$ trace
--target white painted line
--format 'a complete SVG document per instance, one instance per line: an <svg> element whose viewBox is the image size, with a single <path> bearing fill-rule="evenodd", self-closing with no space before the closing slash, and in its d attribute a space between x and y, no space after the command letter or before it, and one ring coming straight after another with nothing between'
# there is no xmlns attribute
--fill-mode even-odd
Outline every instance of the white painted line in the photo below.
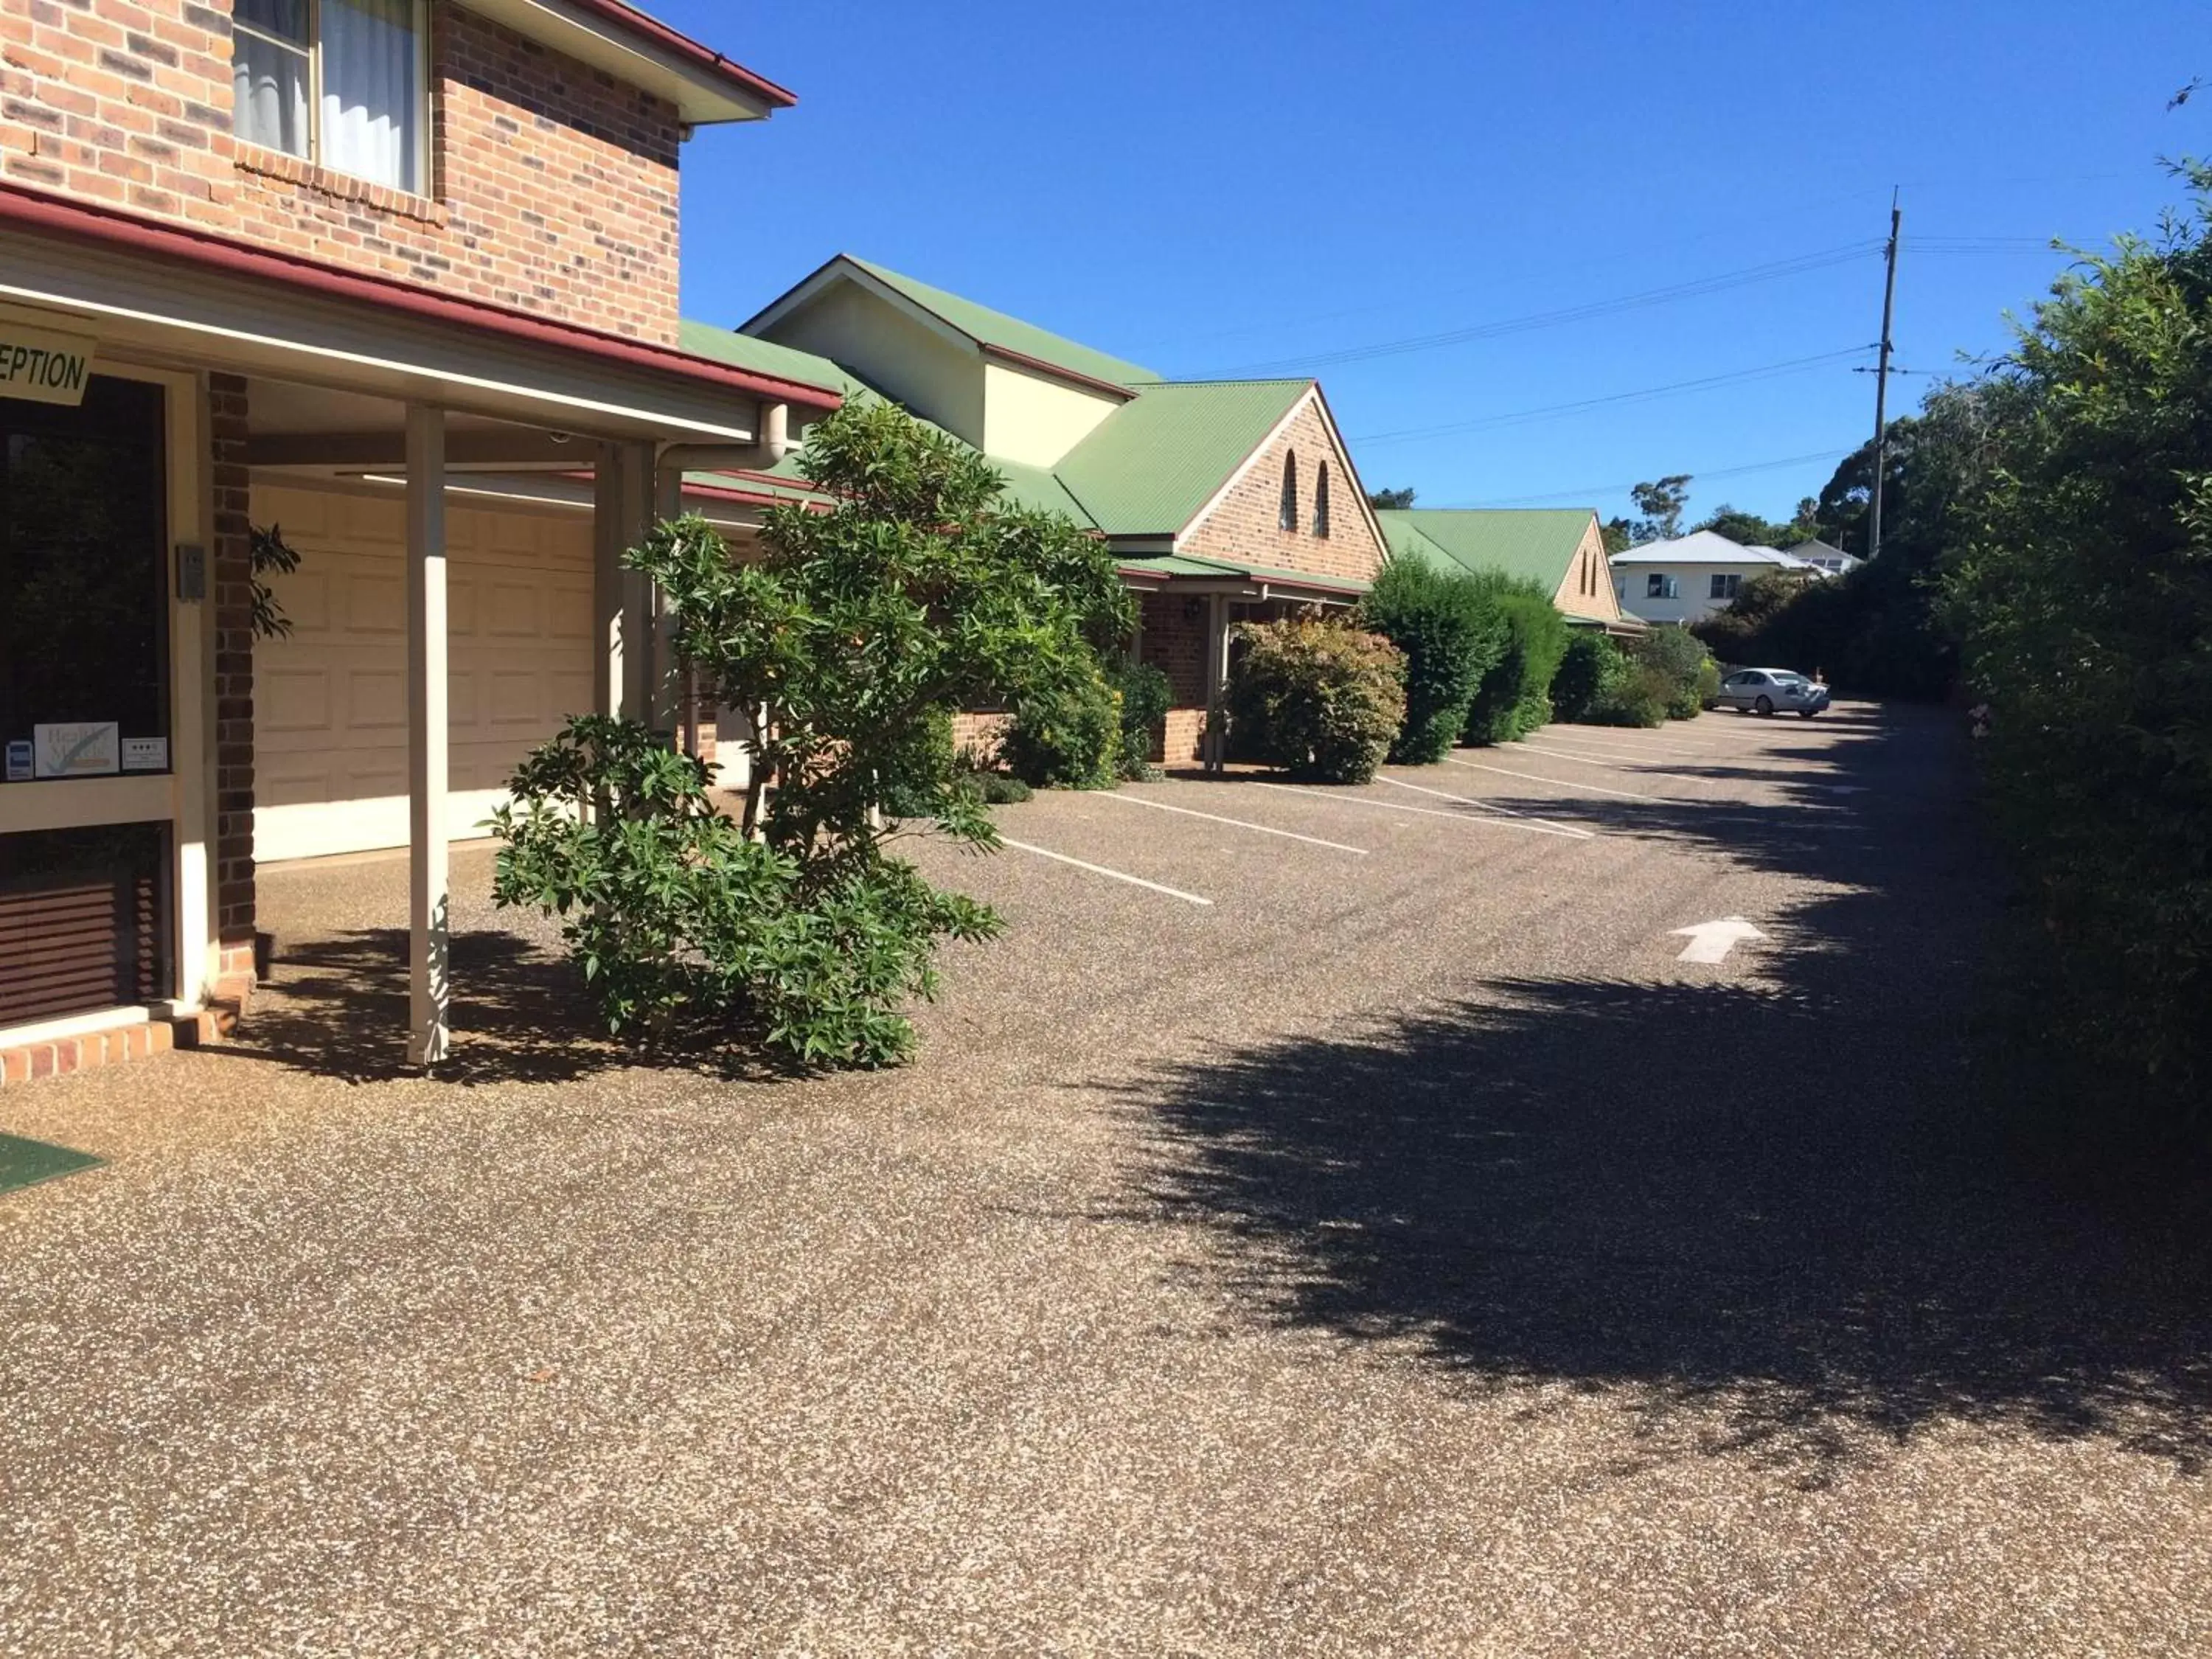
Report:
<svg viewBox="0 0 2212 1659"><path fill-rule="evenodd" d="M1182 815L1310 844L1359 856L1367 856L1369 849L1147 799L1110 791L1100 793L1095 797Z"/></svg>
<svg viewBox="0 0 2212 1659"><path fill-rule="evenodd" d="M1408 813L1436 817L1467 825L1518 830L1565 838L1595 839L1595 832L1578 829L1556 828L1510 817L1503 820L1481 817L1464 812L1411 805L1399 805L1366 797L1344 795L1320 787L1278 784L1255 779L1247 781L1255 787L1316 796L1336 805L1362 807L1396 814Z"/></svg>
<svg viewBox="0 0 2212 1659"><path fill-rule="evenodd" d="M1540 775L1460 760L1454 757L1446 757L1451 763L1470 769L1516 778L1543 782L1555 788L1581 793L1592 793L1640 800L1652 799L1647 794L1583 783L1568 781Z"/></svg>
<svg viewBox="0 0 2212 1659"><path fill-rule="evenodd" d="M1724 759L1724 757L1694 757L1642 754L1626 748L1601 747L1583 744L1565 745L1557 751L1560 755L1578 758L1598 758L1643 763L1680 763L1686 759ZM1549 752L1528 739L1518 739L1511 745L1512 749L1537 753ZM1547 737L1541 741L1550 743L1555 740Z"/></svg>
<svg viewBox="0 0 2212 1659"><path fill-rule="evenodd" d="M1574 763L1618 770L1631 770L1628 766L1605 760L1524 745L1528 752ZM1637 775L1701 785L1709 785L1723 780L1705 779L1666 772L1638 771Z"/></svg>
<svg viewBox="0 0 2212 1659"><path fill-rule="evenodd" d="M1704 963L1723 963L1737 943L1750 939L1763 939L1769 937L1739 915L1673 930L1673 936L1686 936L1692 942L1679 953L1678 961Z"/></svg>
<svg viewBox="0 0 2212 1659"><path fill-rule="evenodd" d="M1591 748L1609 752L1648 750L1688 759L1724 758L1748 751L1738 749L1710 749L1660 740L1644 741L1603 734L1609 731L1625 728L1579 728L1548 726L1528 736L1545 741Z"/></svg>
<svg viewBox="0 0 2212 1659"><path fill-rule="evenodd" d="M1113 879L1160 893L1194 905L1209 907L1214 902L1209 899L1011 838L1000 837L1001 844Z"/></svg>
<svg viewBox="0 0 2212 1659"><path fill-rule="evenodd" d="M1556 830L1585 833L1572 826L1475 798L1447 792L1378 775L1376 781L1437 798L1458 802L1514 818L1527 818L1536 823L1548 824Z"/></svg>

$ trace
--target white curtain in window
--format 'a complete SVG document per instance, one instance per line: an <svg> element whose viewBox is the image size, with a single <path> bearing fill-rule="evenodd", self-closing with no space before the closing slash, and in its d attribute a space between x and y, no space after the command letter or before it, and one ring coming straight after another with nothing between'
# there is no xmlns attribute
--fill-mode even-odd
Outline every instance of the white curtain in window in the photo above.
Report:
<svg viewBox="0 0 2212 1659"><path fill-rule="evenodd" d="M234 37L234 128L240 139L303 157L308 150L308 58L307 54L241 30Z"/></svg>
<svg viewBox="0 0 2212 1659"><path fill-rule="evenodd" d="M404 190L417 191L421 101L415 0L322 0L320 9L322 52L321 162L336 171Z"/></svg>

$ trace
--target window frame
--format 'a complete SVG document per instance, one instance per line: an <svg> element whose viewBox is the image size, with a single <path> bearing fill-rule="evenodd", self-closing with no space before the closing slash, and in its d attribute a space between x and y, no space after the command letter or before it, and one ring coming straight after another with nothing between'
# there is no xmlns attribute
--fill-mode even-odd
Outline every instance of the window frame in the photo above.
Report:
<svg viewBox="0 0 2212 1659"><path fill-rule="evenodd" d="M1285 452L1280 485L1279 509L1279 532L1296 534L1299 528L1299 506L1297 492L1296 451L1291 449Z"/></svg>
<svg viewBox="0 0 2212 1659"><path fill-rule="evenodd" d="M1328 462L1324 460L1318 465L1312 534L1318 539L1330 539L1330 475Z"/></svg>
<svg viewBox="0 0 2212 1659"><path fill-rule="evenodd" d="M303 0L308 44L301 45L232 14L233 67L237 62L235 41L240 34L293 54L304 55L307 61L307 149L304 156L241 134L242 141L273 154L289 155L307 165L371 186L398 190L405 194L426 198L429 195L434 109L431 89L430 0L410 0L415 43L414 112L420 140L416 147L414 178L397 185L344 171L323 159L322 119L324 79L323 0ZM239 108L234 89L232 115L234 132L239 126Z"/></svg>
<svg viewBox="0 0 2212 1659"><path fill-rule="evenodd" d="M1711 573L1708 597L1711 600L1732 600L1740 592L1742 578L1740 574L1720 572Z"/></svg>

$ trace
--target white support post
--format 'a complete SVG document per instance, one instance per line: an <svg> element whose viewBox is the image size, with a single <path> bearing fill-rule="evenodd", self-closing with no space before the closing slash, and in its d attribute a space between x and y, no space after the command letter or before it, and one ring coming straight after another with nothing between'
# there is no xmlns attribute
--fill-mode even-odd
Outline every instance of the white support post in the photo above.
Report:
<svg viewBox="0 0 2212 1659"><path fill-rule="evenodd" d="M620 571L623 696L622 711L627 718L651 724L653 719L653 584L639 572ZM621 546L624 549L641 544L653 526L654 446L650 441L623 444L621 471L623 501Z"/></svg>
<svg viewBox="0 0 2212 1659"><path fill-rule="evenodd" d="M1229 600L1224 594L1208 595L1205 658L1206 696L1206 723L1202 754L1205 770L1219 774L1225 767L1224 697L1228 664Z"/></svg>
<svg viewBox="0 0 2212 1659"><path fill-rule="evenodd" d="M410 1064L428 1066L446 1058L450 1037L447 615L445 507L445 416L438 407L410 404L407 412L407 647L410 837Z"/></svg>
<svg viewBox="0 0 2212 1659"><path fill-rule="evenodd" d="M690 718L682 706L687 679L677 664L674 647L675 619L664 594L655 584L652 592L653 668L652 721L656 729L675 732L678 747L684 747L684 724ZM679 465L657 465L653 475L653 515L655 523L682 516L683 475Z"/></svg>
<svg viewBox="0 0 2212 1659"><path fill-rule="evenodd" d="M629 543L623 498L623 447L605 442L596 447L593 501L594 590L593 708L606 718L620 718L625 712L624 571L620 561Z"/></svg>

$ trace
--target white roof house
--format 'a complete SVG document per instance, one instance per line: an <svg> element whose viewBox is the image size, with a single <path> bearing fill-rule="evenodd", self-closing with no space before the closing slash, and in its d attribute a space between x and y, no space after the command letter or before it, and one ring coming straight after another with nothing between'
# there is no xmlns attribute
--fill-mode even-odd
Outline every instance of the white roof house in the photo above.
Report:
<svg viewBox="0 0 2212 1659"><path fill-rule="evenodd" d="M1859 568L1866 561L1816 538L1802 543L1786 550L1790 554L1817 567L1831 574L1842 575Z"/></svg>
<svg viewBox="0 0 2212 1659"><path fill-rule="evenodd" d="M1817 580L1829 574L1820 566L1784 550L1743 545L1711 531L1698 531L1680 538L1647 543L1611 558L1622 610L1649 623L1689 623L1726 608L1747 578L1771 571Z"/></svg>

